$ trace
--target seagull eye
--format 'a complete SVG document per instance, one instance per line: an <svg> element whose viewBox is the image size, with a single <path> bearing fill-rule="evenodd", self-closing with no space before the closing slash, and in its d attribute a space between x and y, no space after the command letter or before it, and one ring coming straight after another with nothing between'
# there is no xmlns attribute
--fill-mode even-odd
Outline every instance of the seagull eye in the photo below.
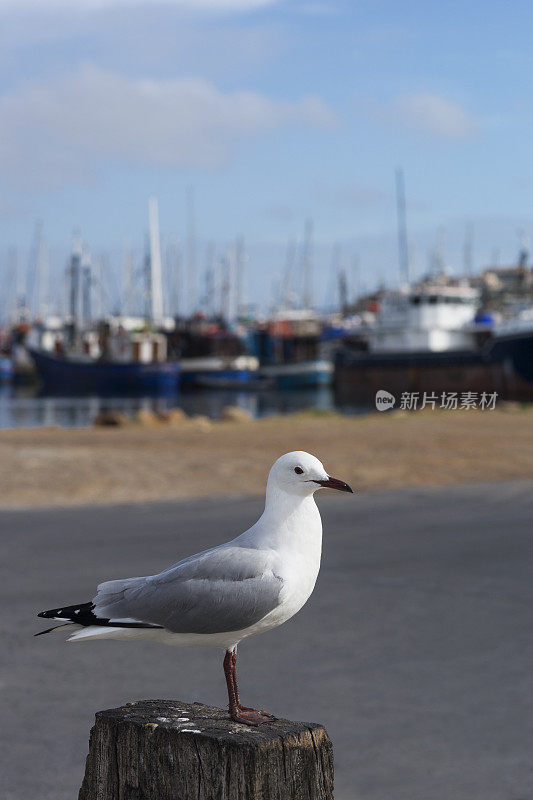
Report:
<svg viewBox="0 0 533 800"><path fill-rule="evenodd" d="M294 468L294 472L297 474L303 474L304 470L300 467L298 466Z"/></svg>

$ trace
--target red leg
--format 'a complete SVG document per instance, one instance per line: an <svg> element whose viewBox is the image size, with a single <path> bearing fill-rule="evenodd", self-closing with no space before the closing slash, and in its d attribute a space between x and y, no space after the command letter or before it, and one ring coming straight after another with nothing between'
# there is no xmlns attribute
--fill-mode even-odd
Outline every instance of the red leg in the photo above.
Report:
<svg viewBox="0 0 533 800"><path fill-rule="evenodd" d="M231 651L227 651L224 660L224 669L228 691L229 707L229 712L230 716L234 721L253 726L257 726L263 723L273 720L273 716L261 711L240 705L236 676L236 656L235 649Z"/></svg>
<svg viewBox="0 0 533 800"><path fill-rule="evenodd" d="M232 650L232 664L233 684L237 707L241 711L248 711L256 713L258 712L254 709L249 707L243 706L240 702L237 680L236 671L236 664L237 660L236 649ZM261 714L267 717L272 720L276 719L274 716L265 711L261 710Z"/></svg>
<svg viewBox="0 0 533 800"><path fill-rule="evenodd" d="M231 662L232 664L232 672L233 684L237 706L240 711L254 711L254 709L249 707L243 706L240 702L237 680L236 673L236 664L237 658L236 653L236 649L234 649L231 654L232 658Z"/></svg>

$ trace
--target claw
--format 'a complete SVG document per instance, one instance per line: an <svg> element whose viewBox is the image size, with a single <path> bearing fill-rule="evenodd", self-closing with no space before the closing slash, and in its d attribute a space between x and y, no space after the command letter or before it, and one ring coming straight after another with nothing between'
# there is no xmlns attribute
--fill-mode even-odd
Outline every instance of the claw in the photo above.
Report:
<svg viewBox="0 0 533 800"><path fill-rule="evenodd" d="M232 720L239 723L251 726L258 726L273 720L272 715L253 709L248 709L244 710L236 709L229 712Z"/></svg>

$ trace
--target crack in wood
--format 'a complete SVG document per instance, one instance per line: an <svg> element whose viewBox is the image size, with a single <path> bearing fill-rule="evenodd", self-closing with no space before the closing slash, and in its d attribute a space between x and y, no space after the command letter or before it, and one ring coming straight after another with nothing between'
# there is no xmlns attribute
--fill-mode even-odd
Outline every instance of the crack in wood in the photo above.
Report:
<svg viewBox="0 0 533 800"><path fill-rule="evenodd" d="M201 790L202 778L207 787L207 783L205 779L203 764L199 749L198 742L193 734L193 739L195 748L197 755L199 764L198 779L198 783L197 790L198 800L201 800Z"/></svg>
<svg viewBox="0 0 533 800"><path fill-rule="evenodd" d="M325 782L325 778L324 774L323 763L316 743L313 729L309 726L309 731L311 736L311 740L313 745L313 749L315 754L315 759L317 763L317 769L319 776L320 781L322 785L323 795L325 799L327 796L327 790Z"/></svg>

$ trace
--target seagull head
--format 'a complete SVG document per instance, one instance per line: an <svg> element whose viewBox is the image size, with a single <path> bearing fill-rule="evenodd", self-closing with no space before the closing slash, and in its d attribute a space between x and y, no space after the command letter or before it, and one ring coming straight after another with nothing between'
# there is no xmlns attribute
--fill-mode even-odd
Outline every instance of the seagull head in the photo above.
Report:
<svg viewBox="0 0 533 800"><path fill-rule="evenodd" d="M282 491L303 496L310 495L320 488L330 488L345 492L354 493L349 485L342 480L329 476L321 462L314 456L304 451L295 451L286 454L277 459L270 471L268 483Z"/></svg>

